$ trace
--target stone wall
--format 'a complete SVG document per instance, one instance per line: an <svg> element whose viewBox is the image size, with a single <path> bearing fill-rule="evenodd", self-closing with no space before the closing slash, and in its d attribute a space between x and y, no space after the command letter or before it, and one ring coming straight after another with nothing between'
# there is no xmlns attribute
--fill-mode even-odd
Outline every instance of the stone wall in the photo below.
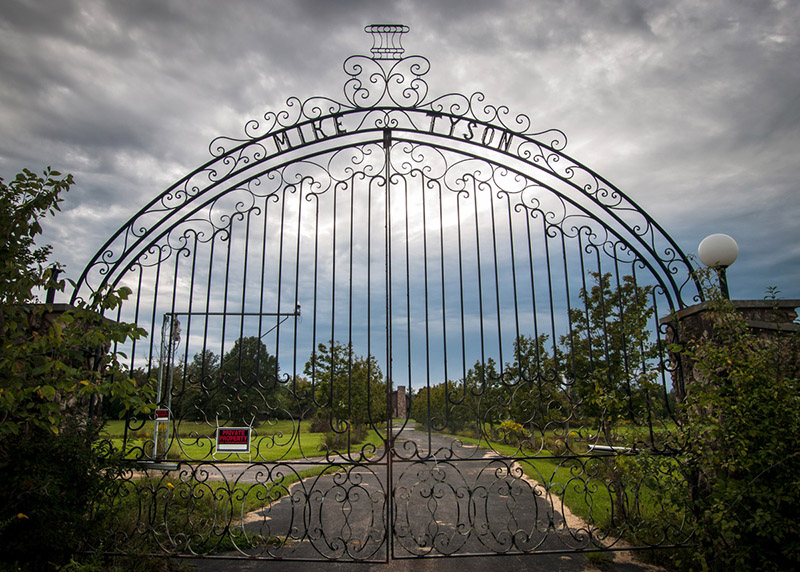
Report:
<svg viewBox="0 0 800 572"><path fill-rule="evenodd" d="M757 335L761 337L779 336L800 331L800 325L796 321L800 300L795 299L787 300L732 300L733 305L744 317L749 328ZM661 324L666 327L666 344L713 336L714 318L710 302L704 302L683 309L661 320ZM686 357L670 354L676 400L680 402L686 394L687 386L693 382L700 382L699 375L695 371L693 361Z"/></svg>

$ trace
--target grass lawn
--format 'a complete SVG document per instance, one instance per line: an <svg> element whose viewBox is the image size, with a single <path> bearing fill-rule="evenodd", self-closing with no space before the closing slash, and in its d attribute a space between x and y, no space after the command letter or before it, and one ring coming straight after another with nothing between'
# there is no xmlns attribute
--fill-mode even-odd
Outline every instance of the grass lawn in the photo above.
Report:
<svg viewBox="0 0 800 572"><path fill-rule="evenodd" d="M676 530L680 529L680 513L669 507L664 509L660 492L665 480L678 477L676 467L669 465L670 459L657 459L652 466L637 465L638 456L582 457L578 455L556 456L546 452L522 457L518 447L493 441L490 446L500 455L516 458L524 473L540 485L558 510L563 512L562 503L573 513L584 520L594 535L612 540L621 536L637 545L664 542L665 515L674 521ZM232 485L217 481L200 482L190 478L179 479L159 471L152 471L148 477L136 478L123 484L129 490L113 499L111 509L117 524L123 527L132 526L146 514L165 514L167 530L192 529L191 546L176 546L176 550L211 553L235 549L246 551L266 543L277 547L291 539L276 537L263 537L251 534L241 525L246 515L281 498L291 484L303 478L337 470L337 466L319 466L297 473L290 470L275 482L251 484L239 483ZM253 429L253 449L251 457L230 454L213 457L214 428L204 424L186 422L171 428L174 434L169 456L174 459L206 461L277 461L320 456L324 433L310 433L310 422L287 421L267 423ZM614 471L623 476L627 496L625 507L634 516L623 521L616 519ZM122 445L123 423L114 421L106 425L105 434L118 448ZM153 422L148 422L142 429L128 437L138 447L153 439L144 432L152 430ZM365 445L383 446L379 434L370 431L364 443L351 446L351 451L358 454ZM486 440L465 436L453 436L465 443L487 447ZM143 543L169 544L170 538L141 538ZM572 451L586 451L586 443L577 443ZM154 529L153 534L157 537L163 533ZM123 517L129 510L131 518Z"/></svg>
<svg viewBox="0 0 800 572"><path fill-rule="evenodd" d="M266 422L253 428L251 448L250 454L230 453L215 455L215 439L216 427L203 423L182 421L176 424L170 423L170 445L167 458L195 461L230 461L247 462L289 460L324 456L327 450L324 445L325 433L310 433L310 421L279 420ZM146 423L139 431L129 432L126 457L135 458L142 456L142 447L145 453L152 452L154 421ZM350 443L349 454L356 456L363 450L367 453L383 445L382 438L374 431L368 431L365 440L360 443ZM103 435L118 449L123 448L124 421L114 420L108 422L104 428ZM336 449L340 452L349 452L346 450ZM161 424L161 431L166 424Z"/></svg>
<svg viewBox="0 0 800 572"><path fill-rule="evenodd" d="M682 516L676 508L664 504L665 492L671 487L680 486L678 470L674 460L668 457L647 459L651 466L637 466L640 456L608 456L590 457L553 455L546 451L530 456L521 455L518 447L493 441L488 445L486 440L467 436L453 436L464 443L493 449L499 455L516 458L525 475L539 483L558 502L562 503L591 527L613 534L621 534L637 544L659 541L660 528L669 528L669 522L676 529L680 528ZM620 522L618 509L615 505L615 473L626 488L625 510L629 513L627 522ZM578 443L573 446L573 451L586 451L586 445Z"/></svg>
<svg viewBox="0 0 800 572"><path fill-rule="evenodd" d="M249 531L243 525L248 514L277 501L288 493L290 486L300 480L327 472L337 471L336 467L320 466L300 472L284 472L276 482L232 485L221 481L197 481L193 479L180 480L172 476L154 476L155 471L149 476L125 481L109 503L100 509L101 517L107 519L107 526L123 544L126 553L136 548L144 552L176 551L208 554L232 550L247 550L268 543L276 547L291 540L277 536L266 537ZM142 520L148 515L157 515L164 520L159 526L149 529L147 535L141 535ZM174 531L191 530L191 535L174 537ZM113 546L105 545L103 550L112 550Z"/></svg>
<svg viewBox="0 0 800 572"><path fill-rule="evenodd" d="M170 551L209 554L232 550L262 549L265 543L277 548L292 539L277 536L263 537L242 525L248 513L267 506L287 494L290 486L302 479L341 470L337 465L317 465L304 470L293 468L275 473L275 482L234 484L212 480L196 480L191 474L180 477L159 469L137 472L134 478L120 482L120 488L110 495L106 502L101 504L108 520L108 529L116 532L125 544L124 551L129 552L137 547L144 551ZM173 433L168 458L175 460L209 462L219 461L250 462L286 460L323 456L325 433L310 433L310 423L282 420L253 427L252 455L228 454L213 456L215 428L205 424L185 422L170 428ZM149 421L138 431L128 433L128 458L138 458L142 451L130 447L152 447L153 422ZM356 459L363 449L366 455L383 445L383 440L375 431L369 431L364 441L350 446L351 456ZM124 421L111 421L104 427L103 436L119 449L123 446ZM139 534L148 515L158 515L165 520L146 535ZM169 548L175 540L169 531L193 531L173 547Z"/></svg>

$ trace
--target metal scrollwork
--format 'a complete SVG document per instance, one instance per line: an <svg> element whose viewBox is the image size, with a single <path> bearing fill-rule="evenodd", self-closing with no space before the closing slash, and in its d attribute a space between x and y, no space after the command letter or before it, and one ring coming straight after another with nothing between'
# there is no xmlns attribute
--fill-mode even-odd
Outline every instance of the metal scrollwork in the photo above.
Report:
<svg viewBox="0 0 800 572"><path fill-rule="evenodd" d="M680 367L666 352L670 329L658 320L698 296L688 259L654 219L611 183L564 152L568 140L560 130L537 128L529 117L487 102L483 93L431 96L425 78L431 63L422 56L405 56L400 40L407 26L367 26L375 41L370 55L346 59L343 98L289 98L284 109L245 124L243 136L217 138L209 145L210 159L149 202L99 250L76 283L75 300L106 287L130 286L134 294L114 318L143 325L150 338L125 348L132 376L157 388L158 417L111 424L105 450L120 452L131 464L97 505L109 532L96 549L226 557L374 561L425 556L536 553L685 545L684 515L669 502L672 487L680 487L672 455L682 447L675 401L683 392ZM239 449L224 447L223 433L249 438Z"/></svg>

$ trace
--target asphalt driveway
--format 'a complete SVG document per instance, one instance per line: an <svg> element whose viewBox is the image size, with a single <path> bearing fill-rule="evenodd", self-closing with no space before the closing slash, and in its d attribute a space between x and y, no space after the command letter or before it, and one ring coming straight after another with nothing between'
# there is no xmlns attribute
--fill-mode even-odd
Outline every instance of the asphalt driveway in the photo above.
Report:
<svg viewBox="0 0 800 572"><path fill-rule="evenodd" d="M293 485L281 499L246 516L242 530L249 540L242 552L228 552L194 562L199 572L214 571L238 572L261 570L293 572L302 570L359 571L431 570L464 572L502 566L504 570L661 570L633 560L628 552L612 552L604 555L568 554L569 549L590 547L587 537L575 531L575 522L565 525L565 518L543 487L525 477L511 461L497 458L488 450L458 444L451 437L404 429L396 445L396 454L390 469L379 450L368 464L342 466ZM260 482L264 474L246 466L229 466L224 469L240 482ZM391 479L393 536L386 542L386 492ZM546 554L503 555L522 550L542 552ZM286 469L298 472L309 465L294 463ZM261 560L265 557L287 560Z"/></svg>

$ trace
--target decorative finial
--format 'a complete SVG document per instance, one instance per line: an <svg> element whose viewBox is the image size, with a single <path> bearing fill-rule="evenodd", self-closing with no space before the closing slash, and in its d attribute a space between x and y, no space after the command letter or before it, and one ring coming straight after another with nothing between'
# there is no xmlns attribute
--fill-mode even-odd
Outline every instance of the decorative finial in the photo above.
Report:
<svg viewBox="0 0 800 572"><path fill-rule="evenodd" d="M402 35L408 32L410 29L407 25L385 24L373 24L365 27L365 31L373 35L373 46L371 49L373 59L380 60L402 59L404 49L401 44Z"/></svg>

